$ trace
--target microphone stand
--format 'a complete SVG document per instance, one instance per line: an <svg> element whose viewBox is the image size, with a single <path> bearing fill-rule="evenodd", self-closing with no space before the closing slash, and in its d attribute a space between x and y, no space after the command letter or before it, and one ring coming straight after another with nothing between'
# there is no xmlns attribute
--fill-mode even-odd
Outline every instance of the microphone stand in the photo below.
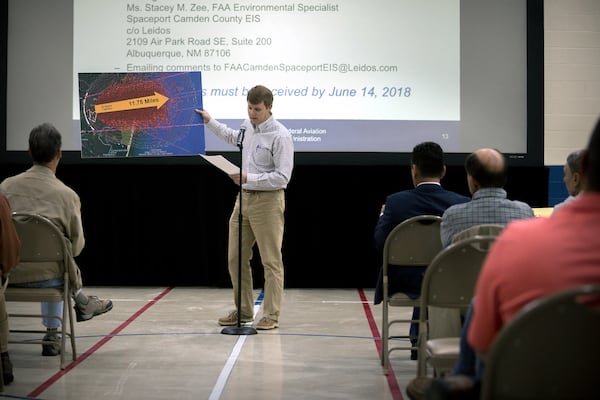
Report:
<svg viewBox="0 0 600 400"><path fill-rule="evenodd" d="M240 155L240 166L239 201L238 226L238 273L237 304L237 326L232 326L224 327L221 332L222 334L235 335L253 335L258 333L255 328L251 326L241 326L242 276L242 221L243 217L242 210L242 160L243 143L245 131L245 127L242 127L239 132L237 143Z"/></svg>

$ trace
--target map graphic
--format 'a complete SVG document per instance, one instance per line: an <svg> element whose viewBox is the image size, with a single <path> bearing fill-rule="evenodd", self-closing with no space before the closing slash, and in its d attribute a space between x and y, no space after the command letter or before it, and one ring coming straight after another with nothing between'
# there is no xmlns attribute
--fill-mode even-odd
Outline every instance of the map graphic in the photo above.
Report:
<svg viewBox="0 0 600 400"><path fill-rule="evenodd" d="M157 72L153 73L78 73L81 125L81 158L115 158L193 155L205 154L204 126L201 118L193 110L202 107L201 72Z"/></svg>

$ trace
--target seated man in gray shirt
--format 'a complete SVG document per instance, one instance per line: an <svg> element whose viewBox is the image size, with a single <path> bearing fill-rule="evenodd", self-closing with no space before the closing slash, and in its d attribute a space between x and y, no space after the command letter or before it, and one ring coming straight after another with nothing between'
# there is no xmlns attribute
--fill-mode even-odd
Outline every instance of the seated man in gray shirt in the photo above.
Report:
<svg viewBox="0 0 600 400"><path fill-rule="evenodd" d="M455 234L473 226L483 224L498 224L505 225L513 220L535 217L532 208L524 202L507 199L507 193L503 188L507 179L507 168L506 161L502 153L494 149L484 148L476 151L468 156L465 162L465 167L467 174L468 187L472 195L472 201L451 206L443 213L440 229L442 244L445 248L450 244Z"/></svg>

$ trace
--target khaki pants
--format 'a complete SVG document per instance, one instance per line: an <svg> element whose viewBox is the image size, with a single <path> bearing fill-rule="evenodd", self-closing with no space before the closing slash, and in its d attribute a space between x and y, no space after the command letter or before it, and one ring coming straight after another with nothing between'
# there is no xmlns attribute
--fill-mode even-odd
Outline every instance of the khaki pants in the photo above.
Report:
<svg viewBox="0 0 600 400"><path fill-rule="evenodd" d="M242 267L242 285L241 304L238 308L244 318L253 317L253 284L250 263L252 256L252 248L256 242L264 269L264 311L262 315L278 321L283 296L284 270L281 250L284 228L285 190L275 191L242 191L242 249L241 253ZM238 256L239 196L229 221L228 266L234 293L234 301L237 306L238 286Z"/></svg>

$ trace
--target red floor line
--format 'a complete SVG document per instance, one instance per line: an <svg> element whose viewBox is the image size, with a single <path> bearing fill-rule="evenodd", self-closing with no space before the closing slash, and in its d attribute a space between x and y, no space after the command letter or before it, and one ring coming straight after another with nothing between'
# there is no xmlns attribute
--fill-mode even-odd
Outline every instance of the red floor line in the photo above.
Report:
<svg viewBox="0 0 600 400"><path fill-rule="evenodd" d="M38 396L53 384L86 359L124 329L134 321L142 314L164 297L174 288L172 287L166 289L149 302L142 307L114 330L91 347L85 352L77 357L77 359L68 364L64 369L59 371L44 382L33 391L26 396L31 397L36 397Z"/></svg>
<svg viewBox="0 0 600 400"><path fill-rule="evenodd" d="M368 301L363 290L359 288L358 293L362 303L365 314L371 330L380 361L382 357L382 351L381 336L374 318ZM393 400L403 400L402 393L391 364L388 369L387 380Z"/></svg>

